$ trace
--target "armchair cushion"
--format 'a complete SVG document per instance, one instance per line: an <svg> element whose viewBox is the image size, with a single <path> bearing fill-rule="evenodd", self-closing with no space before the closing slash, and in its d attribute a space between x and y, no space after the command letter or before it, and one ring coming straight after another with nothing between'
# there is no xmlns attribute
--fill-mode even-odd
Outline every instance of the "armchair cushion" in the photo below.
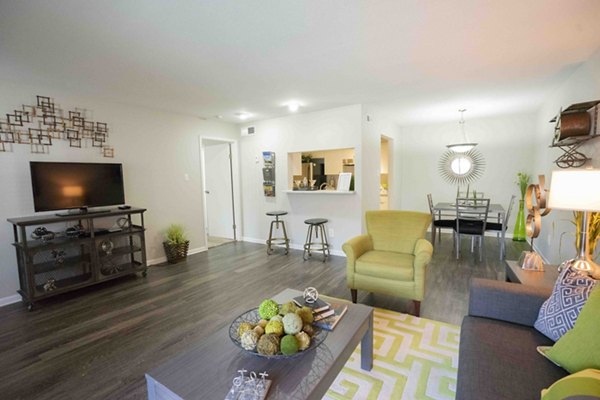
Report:
<svg viewBox="0 0 600 400"><path fill-rule="evenodd" d="M367 230L372 240L374 250L398 252L401 253L413 254L417 240L425 237L426 232L431 222L431 215L419 212L405 211L379 211L366 211L366 220Z"/></svg>
<svg viewBox="0 0 600 400"><path fill-rule="evenodd" d="M387 279L402 281L412 281L414 273L413 270L414 256L410 254L397 253L393 252L372 250L365 253L356 260L356 272L364 275Z"/></svg>

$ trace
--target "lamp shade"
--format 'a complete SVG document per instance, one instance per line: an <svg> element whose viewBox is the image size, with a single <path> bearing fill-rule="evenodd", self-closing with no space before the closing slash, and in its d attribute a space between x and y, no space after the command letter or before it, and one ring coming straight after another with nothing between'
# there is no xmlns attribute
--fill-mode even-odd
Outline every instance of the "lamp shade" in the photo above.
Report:
<svg viewBox="0 0 600 400"><path fill-rule="evenodd" d="M549 199L549 207L553 209L571 210L578 211L600 211L600 170L575 169L577 170L553 171L552 176Z"/></svg>

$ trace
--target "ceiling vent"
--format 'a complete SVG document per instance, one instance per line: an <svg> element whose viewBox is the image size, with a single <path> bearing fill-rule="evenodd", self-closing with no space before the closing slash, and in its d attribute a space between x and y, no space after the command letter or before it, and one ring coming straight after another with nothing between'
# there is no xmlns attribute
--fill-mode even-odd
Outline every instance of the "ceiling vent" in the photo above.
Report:
<svg viewBox="0 0 600 400"><path fill-rule="evenodd" d="M255 127L251 126L251 127L242 128L241 133L242 136L247 136L255 134Z"/></svg>

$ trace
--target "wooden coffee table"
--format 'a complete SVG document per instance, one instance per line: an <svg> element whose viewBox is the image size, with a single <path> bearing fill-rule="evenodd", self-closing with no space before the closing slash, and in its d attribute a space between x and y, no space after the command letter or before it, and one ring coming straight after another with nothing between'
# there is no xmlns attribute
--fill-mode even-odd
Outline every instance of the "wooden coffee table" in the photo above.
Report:
<svg viewBox="0 0 600 400"><path fill-rule="evenodd" d="M510 282L549 288L553 288L558 276L558 267L555 265L544 264L544 271L538 271L524 270L518 265L518 261L507 260L505 261L506 267L506 280Z"/></svg>
<svg viewBox="0 0 600 400"><path fill-rule="evenodd" d="M293 358L277 360L263 358L246 353L231 342L228 332L229 324L208 337L189 350L177 356L146 374L149 399L187 399L224 399L232 385L232 380L240 369L258 372L267 371L272 382L267 399L321 399L335 379L358 344L361 343L361 368L370 372L373 362L373 308L364 305L348 303L348 310L336 327L319 347ZM296 290L286 289L272 298L279 303L284 303L303 293Z"/></svg>

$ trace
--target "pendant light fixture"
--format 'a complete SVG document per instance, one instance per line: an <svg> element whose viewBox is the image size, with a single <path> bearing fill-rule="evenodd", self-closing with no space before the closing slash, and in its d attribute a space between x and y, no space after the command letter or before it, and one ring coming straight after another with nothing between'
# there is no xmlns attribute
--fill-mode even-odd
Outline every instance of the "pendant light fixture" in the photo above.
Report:
<svg viewBox="0 0 600 400"><path fill-rule="evenodd" d="M463 142L462 143L458 143L447 145L447 148L457 153L465 153L473 149L477 144L470 142L468 138L465 130L465 126L464 113L467 109L461 109L457 111L459 111L461 115L459 122L460 129L462 134L462 138Z"/></svg>

